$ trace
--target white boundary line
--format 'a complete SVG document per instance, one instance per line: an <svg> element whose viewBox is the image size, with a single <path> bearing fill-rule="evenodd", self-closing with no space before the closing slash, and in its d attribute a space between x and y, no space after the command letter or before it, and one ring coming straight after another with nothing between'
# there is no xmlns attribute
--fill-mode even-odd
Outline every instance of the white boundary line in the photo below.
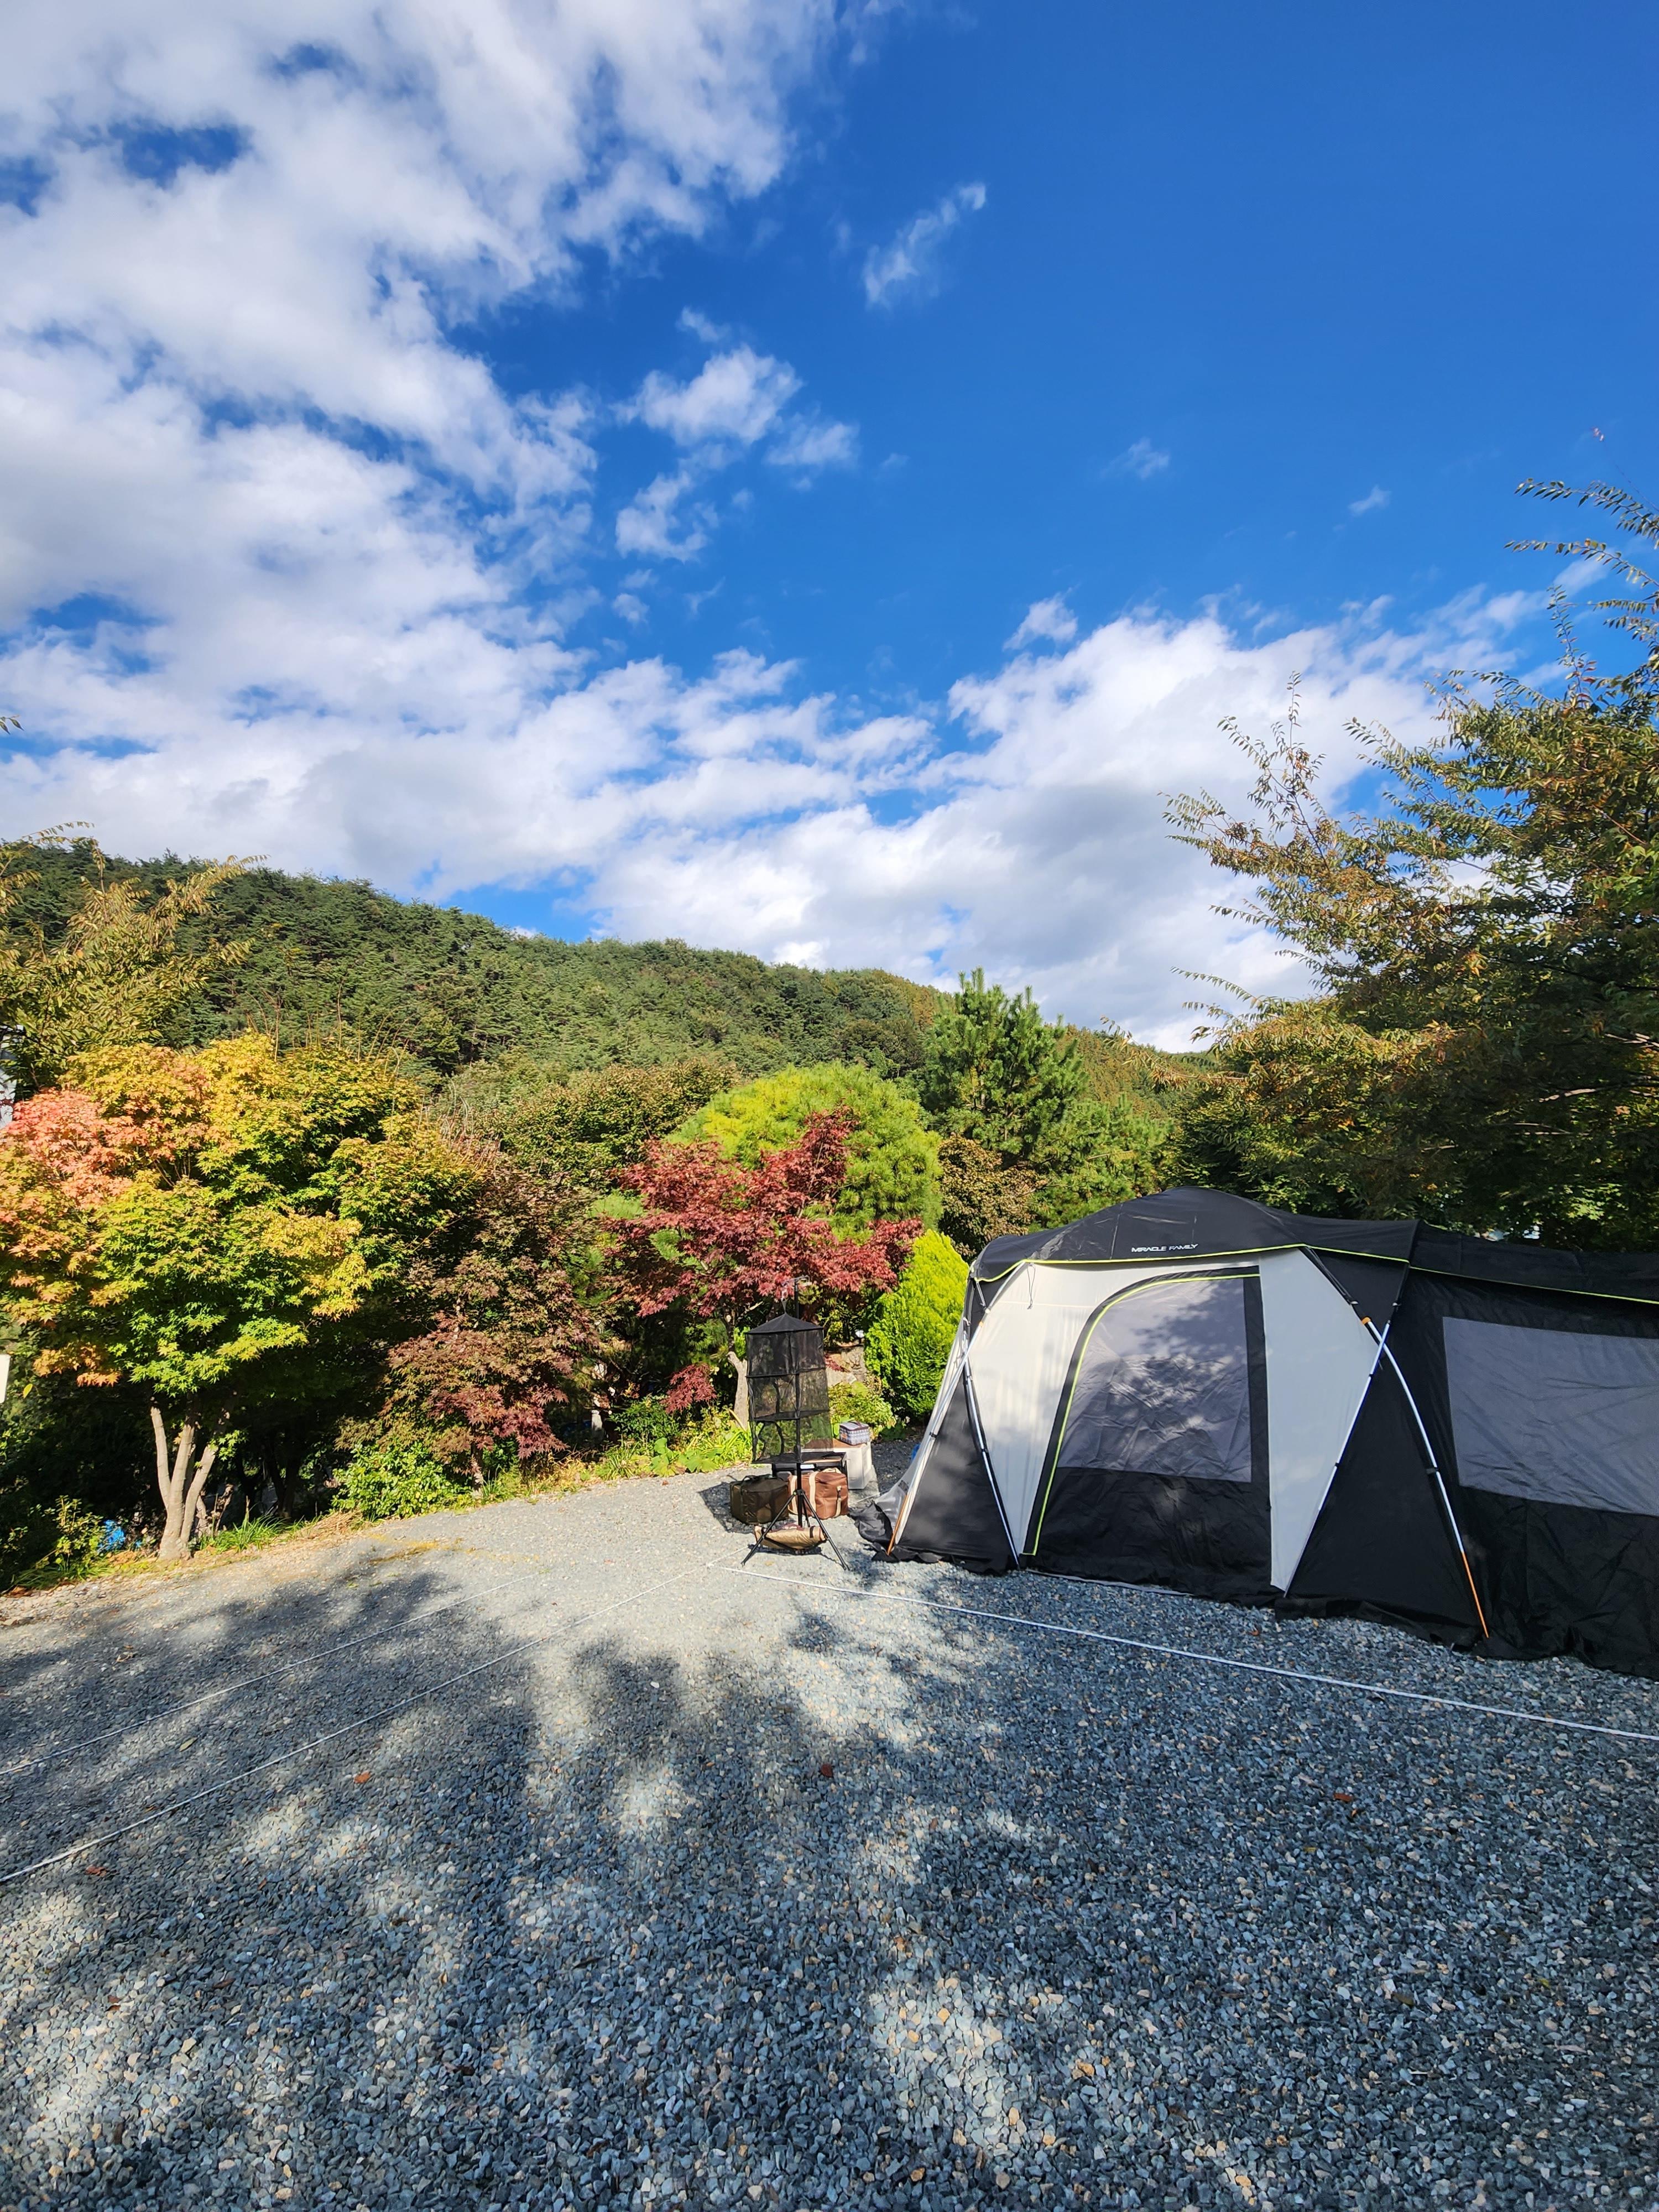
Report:
<svg viewBox="0 0 1659 2212"><path fill-rule="evenodd" d="M1637 1742L1659 1744L1659 1733L1626 1729L1430 1692L1418 1692L1256 1662L982 1608L873 1590L851 1589L841 1584L808 1583L803 1578L729 1566L721 1571L751 1580L832 1597L866 1596L874 1602L922 1607L1044 1632L1069 1636L1175 1659L1187 1660L1291 1681L1334 1688L1366 1696L1389 1698Z"/></svg>
<svg viewBox="0 0 1659 2212"><path fill-rule="evenodd" d="M692 1568L574 1620L556 1624L537 1637L526 1638L483 1662L426 1685L410 1695L382 1706L327 1732L111 1830L87 1838L35 1861L0 1873L0 1887L116 1840L139 1829L170 1820L195 1804L389 1717L416 1706L443 1690L496 1668L511 1657L562 1630L573 1630L675 1586L702 1570Z"/></svg>

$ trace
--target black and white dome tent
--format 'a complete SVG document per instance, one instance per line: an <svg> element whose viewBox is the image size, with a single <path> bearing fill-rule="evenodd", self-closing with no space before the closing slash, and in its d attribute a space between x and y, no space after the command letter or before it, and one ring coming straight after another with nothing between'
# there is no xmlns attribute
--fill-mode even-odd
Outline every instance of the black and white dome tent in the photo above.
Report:
<svg viewBox="0 0 1659 2212"><path fill-rule="evenodd" d="M961 1324L924 1438L903 1479L860 1518L890 1558L941 1557L994 1572L1021 1565L1307 1611L1401 1619L1448 1641L1510 1658L1573 1651L1595 1664L1659 1675L1659 1256L1567 1253L1453 1234L1416 1221L1368 1222L1298 1218L1227 1194L1182 1188L1097 1212L1059 1231L993 1241L972 1265Z"/></svg>

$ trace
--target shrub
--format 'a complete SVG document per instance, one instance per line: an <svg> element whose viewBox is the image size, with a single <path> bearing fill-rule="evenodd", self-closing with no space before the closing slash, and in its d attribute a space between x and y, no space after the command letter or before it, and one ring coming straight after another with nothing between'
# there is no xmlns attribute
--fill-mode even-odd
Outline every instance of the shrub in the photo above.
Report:
<svg viewBox="0 0 1659 2212"><path fill-rule="evenodd" d="M601 1472L665 1474L713 1471L750 1457L750 1432L737 1423L730 1408L705 1402L690 1410L674 1407L672 1389L666 1395L641 1397L616 1410L611 1418L619 1442L603 1459Z"/></svg>
<svg viewBox="0 0 1659 2212"><path fill-rule="evenodd" d="M653 1446L668 1444L678 1423L662 1396L644 1396L615 1410L611 1422L619 1437L626 1442Z"/></svg>
<svg viewBox="0 0 1659 2212"><path fill-rule="evenodd" d="M878 1220L916 1216L930 1226L937 1220L939 1206L938 1146L912 1097L866 1067L839 1062L770 1073L714 1098L675 1132L677 1141L713 1139L725 1156L753 1169L764 1155L797 1144L814 1115L842 1112L848 1116L846 1176L831 1210L836 1226L849 1234L866 1231Z"/></svg>
<svg viewBox="0 0 1659 2212"><path fill-rule="evenodd" d="M830 1392L831 1421L838 1427L842 1422L854 1421L867 1424L878 1436L899 1425L902 1417L877 1391L856 1382L832 1382Z"/></svg>
<svg viewBox="0 0 1659 2212"><path fill-rule="evenodd" d="M15 1516L0 1535L0 1587L15 1583L40 1583L76 1578L88 1571L107 1547L104 1520L72 1498L60 1497L48 1505L13 1493L6 1501Z"/></svg>
<svg viewBox="0 0 1659 2212"><path fill-rule="evenodd" d="M715 1408L705 1413L670 1449L667 1455L672 1470L696 1473L714 1472L749 1461L750 1442L748 1431L736 1422L729 1408Z"/></svg>
<svg viewBox="0 0 1659 2212"><path fill-rule="evenodd" d="M648 1475L714 1472L749 1462L750 1433L736 1422L729 1407L707 1408L669 1441L658 1434L626 1436L593 1462L564 1463L554 1473L555 1486L578 1472L600 1482ZM641 1401L638 1405L661 1401Z"/></svg>
<svg viewBox="0 0 1659 2212"><path fill-rule="evenodd" d="M944 1236L932 1231L922 1234L898 1284L882 1298L865 1348L871 1370L893 1403L911 1415L924 1416L932 1409L962 1311L968 1273L966 1263Z"/></svg>
<svg viewBox="0 0 1659 2212"><path fill-rule="evenodd" d="M380 1439L360 1449L346 1464L336 1485L341 1504L369 1520L409 1517L459 1504L471 1498L471 1486L452 1479L428 1443L417 1438Z"/></svg>

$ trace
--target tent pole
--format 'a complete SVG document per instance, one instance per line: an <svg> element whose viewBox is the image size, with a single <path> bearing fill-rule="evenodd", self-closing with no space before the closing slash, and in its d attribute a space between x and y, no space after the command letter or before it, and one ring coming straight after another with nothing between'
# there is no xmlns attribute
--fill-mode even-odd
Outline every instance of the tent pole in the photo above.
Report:
<svg viewBox="0 0 1659 2212"><path fill-rule="evenodd" d="M1490 1641L1490 1632L1473 1573L1471 1563L1429 1435L1413 1394L1397 1359L1387 1340L1387 1329L1379 1332L1367 1316L1360 1316L1397 1378L1422 1441L1448 1522L1459 1551L1483 1638Z"/></svg>

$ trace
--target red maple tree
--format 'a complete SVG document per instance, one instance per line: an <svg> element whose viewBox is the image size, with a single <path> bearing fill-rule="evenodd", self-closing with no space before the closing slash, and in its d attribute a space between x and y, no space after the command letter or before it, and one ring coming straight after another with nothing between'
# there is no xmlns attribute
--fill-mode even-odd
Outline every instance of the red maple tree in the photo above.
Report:
<svg viewBox="0 0 1659 2212"><path fill-rule="evenodd" d="M551 1425L586 1389L600 1357L613 1352L602 1305L578 1295L571 1277L573 1247L580 1219L580 1195L574 1186L527 1171L498 1155L482 1153L475 1159L477 1185L460 1224L464 1242L441 1256L418 1255L406 1271L405 1286L432 1316L427 1331L392 1347L388 1357L391 1382L386 1411L415 1414L442 1460L466 1462L477 1479L489 1448L511 1445L521 1461L562 1452L567 1448Z"/></svg>
<svg viewBox="0 0 1659 2212"><path fill-rule="evenodd" d="M795 1145L775 1150L750 1169L724 1156L714 1141L652 1144L641 1162L619 1177L642 1201L640 1214L613 1220L631 1301L643 1317L682 1301L694 1316L718 1322L729 1342L757 1312L790 1302L811 1306L891 1287L922 1224L917 1219L879 1220L862 1237L841 1233L828 1216L846 1181L852 1116L843 1110L811 1115Z"/></svg>

